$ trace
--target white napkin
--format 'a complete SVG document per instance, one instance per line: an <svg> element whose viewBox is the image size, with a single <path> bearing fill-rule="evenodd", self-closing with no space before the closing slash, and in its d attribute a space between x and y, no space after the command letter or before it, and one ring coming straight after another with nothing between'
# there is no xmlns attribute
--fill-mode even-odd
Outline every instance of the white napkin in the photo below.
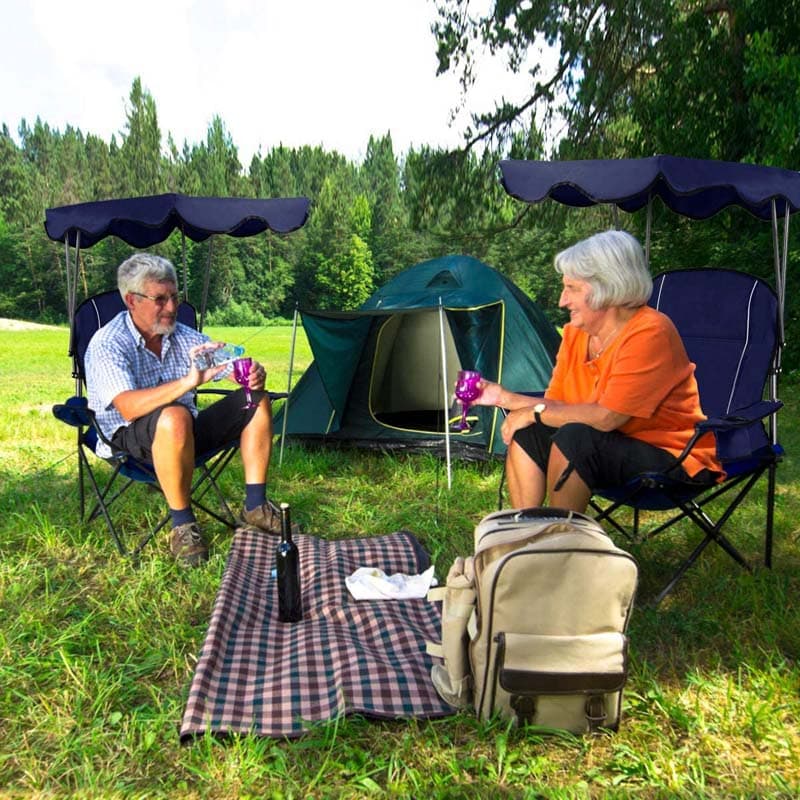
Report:
<svg viewBox="0 0 800 800"><path fill-rule="evenodd" d="M345 578L346 585L350 593L356 600L375 599L400 599L423 598L427 595L428 590L434 581L434 567L433 565L424 572L416 575L408 575L401 573L389 575L379 569L371 567L360 567L351 575Z"/></svg>

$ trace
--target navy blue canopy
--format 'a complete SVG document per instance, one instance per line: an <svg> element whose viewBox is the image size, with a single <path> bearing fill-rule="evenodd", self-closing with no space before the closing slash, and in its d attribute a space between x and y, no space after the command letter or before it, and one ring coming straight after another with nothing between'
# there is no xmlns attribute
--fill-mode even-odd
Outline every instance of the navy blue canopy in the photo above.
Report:
<svg viewBox="0 0 800 800"><path fill-rule="evenodd" d="M500 165L503 186L511 196L535 204L549 197L565 205L581 207L610 202L626 212L634 212L646 206L650 197L658 197L674 212L693 219L706 219L727 206L740 206L758 218L769 220L772 216L771 200L775 200L777 214L794 213L800 209L800 172L768 166L661 155L648 158L603 160L541 161L503 160Z"/></svg>
<svg viewBox="0 0 800 800"><path fill-rule="evenodd" d="M146 248L165 240L173 230L178 229L195 242L203 241L213 234L224 234L239 237L251 236L269 229L277 233L287 233L303 227L308 217L309 201L306 197L266 199L199 197L172 193L159 195L91 202L52 208L46 211L45 229L50 239L75 246L79 230L81 248L90 247L107 236L114 235L134 247Z"/></svg>

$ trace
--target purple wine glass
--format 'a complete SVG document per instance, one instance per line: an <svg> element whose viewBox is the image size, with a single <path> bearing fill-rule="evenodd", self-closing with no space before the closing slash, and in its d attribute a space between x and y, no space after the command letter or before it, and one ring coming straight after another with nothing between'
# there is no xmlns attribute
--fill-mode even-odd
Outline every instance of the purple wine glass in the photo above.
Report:
<svg viewBox="0 0 800 800"><path fill-rule="evenodd" d="M246 402L244 408L254 408L258 405L253 401L249 384L249 377L252 364L252 359L248 357L240 358L233 361L233 372L235 380L244 388L246 398Z"/></svg>
<svg viewBox="0 0 800 800"><path fill-rule="evenodd" d="M462 414L460 422L457 429L461 431L469 430L469 426L467 422L467 414L470 404L481 394L478 385L481 379L481 373L473 370L462 370L458 372L455 390L455 397L462 402Z"/></svg>

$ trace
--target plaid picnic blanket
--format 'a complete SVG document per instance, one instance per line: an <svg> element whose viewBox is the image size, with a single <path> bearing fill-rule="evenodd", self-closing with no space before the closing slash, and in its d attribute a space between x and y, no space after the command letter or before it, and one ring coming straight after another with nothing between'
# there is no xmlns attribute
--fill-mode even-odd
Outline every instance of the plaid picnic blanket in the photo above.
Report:
<svg viewBox="0 0 800 800"><path fill-rule="evenodd" d="M277 586L273 573L276 540L247 527L237 529L192 682L180 732L182 741L203 733L250 733L266 736L299 736L313 723L352 713L383 718L437 717L453 713L453 709L439 698L430 679L431 658L425 652L425 640L440 640L440 609L425 599L369 601L354 601L343 580L361 566L373 566L389 573L419 574L430 565L428 555L413 535L403 531L375 537L327 541L306 534L294 537L300 554L303 621L291 625L277 621Z"/></svg>

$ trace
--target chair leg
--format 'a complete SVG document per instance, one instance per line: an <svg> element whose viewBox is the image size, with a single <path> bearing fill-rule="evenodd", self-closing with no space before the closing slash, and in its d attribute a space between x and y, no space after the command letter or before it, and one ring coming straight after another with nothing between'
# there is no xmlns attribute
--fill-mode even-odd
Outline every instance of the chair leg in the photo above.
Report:
<svg viewBox="0 0 800 800"><path fill-rule="evenodd" d="M93 487L98 502L86 521L91 521L98 513L102 514L120 555L125 556L129 554L109 514L105 500L105 494L119 471L119 467L116 468L104 490L101 490L88 463L85 463L86 472ZM86 459L85 453L81 449L80 454L81 461Z"/></svg>
<svg viewBox="0 0 800 800"><path fill-rule="evenodd" d="M192 487L192 502L210 516L231 529L236 529L236 518L229 506L227 501L216 480L229 463L236 451L232 449L210 466L203 464L198 467L199 475ZM221 516L204 505L200 501L213 488L219 503L227 517ZM202 485L202 491L198 491Z"/></svg>
<svg viewBox="0 0 800 800"><path fill-rule="evenodd" d="M665 597L669 595L680 580L687 571L693 564L712 540L711 537L706 536L697 546L688 558L683 562L667 584L656 596L653 603L655 607L658 607Z"/></svg>
<svg viewBox="0 0 800 800"><path fill-rule="evenodd" d="M138 557L144 549L168 523L171 518L168 512L160 520L145 536L141 538L134 549L129 553L134 562L138 563Z"/></svg>
<svg viewBox="0 0 800 800"><path fill-rule="evenodd" d="M501 473L500 480L498 488L498 500L497 509L498 511L503 509L503 502L504 486L506 474L506 466L504 460L503 467Z"/></svg>
<svg viewBox="0 0 800 800"><path fill-rule="evenodd" d="M595 518L598 523L606 523L612 527L618 533L630 541L636 541L637 537L633 534L638 528L638 524L631 530L629 530L616 520L613 514L624 504L620 502L612 502L608 507L604 508L592 498L589 502L590 507L595 511Z"/></svg>
<svg viewBox="0 0 800 800"><path fill-rule="evenodd" d="M79 519L83 521L85 513L85 491L84 468L84 454L82 448L82 437L83 433L81 428L78 428L77 439L78 467L79 510Z"/></svg>
<svg viewBox="0 0 800 800"><path fill-rule="evenodd" d="M767 568L771 569L772 565L773 532L774 518L774 509L776 478L777 465L773 463L768 469L767 506L767 514L765 536L765 542L764 563Z"/></svg>

